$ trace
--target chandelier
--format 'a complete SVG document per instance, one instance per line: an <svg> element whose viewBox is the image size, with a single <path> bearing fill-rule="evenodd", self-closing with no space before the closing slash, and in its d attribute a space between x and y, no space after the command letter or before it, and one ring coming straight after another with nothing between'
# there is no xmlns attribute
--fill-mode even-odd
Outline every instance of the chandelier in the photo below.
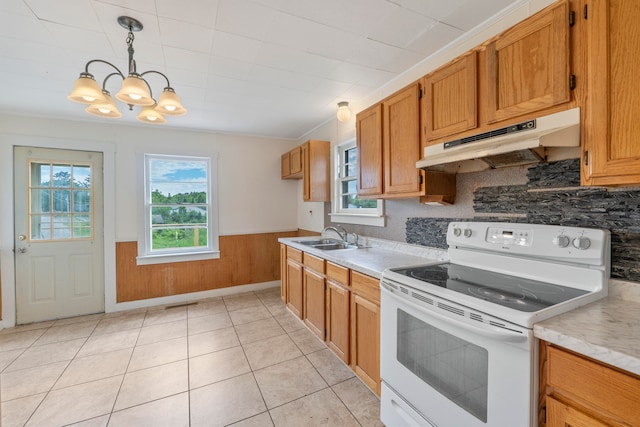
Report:
<svg viewBox="0 0 640 427"><path fill-rule="evenodd" d="M142 23L132 17L121 16L116 20L122 27L128 30L128 35L126 41L128 48L128 73L127 77L115 66L109 62L99 59L90 60L85 66L85 71L80 74L71 93L67 98L72 101L89 105L85 111L96 116L108 118L117 118L123 116L118 110L114 101L106 87L107 82L111 77L120 76L122 80L122 85L115 97L129 106L129 110L133 110L133 106L142 106L141 112L135 118L144 122L157 124L166 123L164 115L177 116L185 114L187 110L183 106L171 85L166 75L158 71L152 70L138 73L136 69L136 63L133 57L134 52L133 45L134 37L133 32L141 31L143 27ZM107 64L115 70L105 77L101 88L89 70L89 65L97 62ZM158 74L166 79L166 84L157 101L152 96L151 87L144 76L148 74Z"/></svg>

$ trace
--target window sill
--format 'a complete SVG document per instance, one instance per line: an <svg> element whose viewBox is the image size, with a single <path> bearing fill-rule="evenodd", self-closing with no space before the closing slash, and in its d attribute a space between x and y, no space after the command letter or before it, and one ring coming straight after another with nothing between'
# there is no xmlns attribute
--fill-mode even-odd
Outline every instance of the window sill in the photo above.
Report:
<svg viewBox="0 0 640 427"><path fill-rule="evenodd" d="M374 226L381 227L385 227L386 223L386 217L382 215L372 214L357 214L335 213L331 213L330 216L331 222L336 223L354 224L361 225Z"/></svg>
<svg viewBox="0 0 640 427"><path fill-rule="evenodd" d="M136 259L136 265L147 265L180 262L196 261L212 259L220 259L220 251L206 251L208 252L184 253L165 254L157 255L138 256Z"/></svg>

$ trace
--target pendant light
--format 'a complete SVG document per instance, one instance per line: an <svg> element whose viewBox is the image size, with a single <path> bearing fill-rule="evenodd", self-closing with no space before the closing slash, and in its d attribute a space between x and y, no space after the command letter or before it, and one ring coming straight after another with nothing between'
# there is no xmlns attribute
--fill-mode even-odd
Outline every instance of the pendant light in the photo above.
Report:
<svg viewBox="0 0 640 427"><path fill-rule="evenodd" d="M147 123L159 124L166 122L162 114L176 116L183 115L187 112L171 85L166 75L158 71L151 70L140 73L137 72L133 46L134 36L133 32L141 31L143 27L142 23L134 18L121 16L116 20L122 27L128 30L128 35L126 41L128 48L128 73L126 77L116 66L104 60L98 59L90 60L85 66L85 71L80 74L71 93L67 98L72 101L89 105L85 111L96 116L108 118L117 118L122 116L109 92L106 88L107 82L112 76L119 76L122 80L122 85L114 97L128 105L131 111L135 105L143 107L137 119ZM162 76L166 81L166 85L159 97L158 103L153 97L151 87L144 76L148 74L156 74ZM101 89L88 67L95 62L106 64L115 70L104 78Z"/></svg>
<svg viewBox="0 0 640 427"><path fill-rule="evenodd" d="M351 111L349 108L349 103L345 101L338 103L337 117L338 121L342 122L346 122L350 120L351 116Z"/></svg>

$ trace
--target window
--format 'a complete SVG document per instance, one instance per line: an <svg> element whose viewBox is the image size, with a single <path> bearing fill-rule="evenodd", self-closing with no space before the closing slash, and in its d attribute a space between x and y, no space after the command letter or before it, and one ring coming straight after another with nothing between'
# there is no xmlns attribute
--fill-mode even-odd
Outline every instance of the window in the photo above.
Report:
<svg viewBox="0 0 640 427"><path fill-rule="evenodd" d="M88 239L93 237L92 164L64 164L36 161L31 161L29 167L29 241L50 241Z"/></svg>
<svg viewBox="0 0 640 427"><path fill-rule="evenodd" d="M363 199L358 198L357 193L358 160L357 149L355 140L336 146L335 154L335 180L334 191L333 210L331 217L332 222L336 222L369 225L384 226L383 207L383 200Z"/></svg>
<svg viewBox="0 0 640 427"><path fill-rule="evenodd" d="M219 257L216 209L213 209L217 202L216 194L211 184L211 177L215 176L210 158L176 156L144 155L144 237L140 239L139 246L145 249L138 256L138 264L184 261Z"/></svg>

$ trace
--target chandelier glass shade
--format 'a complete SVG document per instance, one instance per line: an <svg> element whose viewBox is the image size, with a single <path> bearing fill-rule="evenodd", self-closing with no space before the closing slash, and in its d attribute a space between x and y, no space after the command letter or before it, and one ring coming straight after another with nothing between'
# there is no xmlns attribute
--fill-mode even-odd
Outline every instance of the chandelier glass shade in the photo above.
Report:
<svg viewBox="0 0 640 427"><path fill-rule="evenodd" d="M133 57L134 52L133 45L134 36L132 31L140 31L143 27L141 23L132 17L120 16L117 21L121 26L129 31L126 42L128 47L129 68L127 77L114 65L101 59L90 60L85 66L85 71L80 73L71 93L67 98L72 101L89 105L85 111L93 115L108 118L117 118L122 116L109 92L106 88L107 82L111 77L118 76L123 80L119 91L114 95L118 100L128 105L131 111L135 105L143 107L137 119L147 123L159 124L166 123L165 115L177 116L186 114L186 110L171 85L167 76L158 71L150 70L139 74L136 69L136 63ZM144 76L148 74L158 74L166 80L166 84L157 102L153 97L151 87ZM103 79L102 89L89 70L89 66L96 62L106 64L115 70Z"/></svg>

